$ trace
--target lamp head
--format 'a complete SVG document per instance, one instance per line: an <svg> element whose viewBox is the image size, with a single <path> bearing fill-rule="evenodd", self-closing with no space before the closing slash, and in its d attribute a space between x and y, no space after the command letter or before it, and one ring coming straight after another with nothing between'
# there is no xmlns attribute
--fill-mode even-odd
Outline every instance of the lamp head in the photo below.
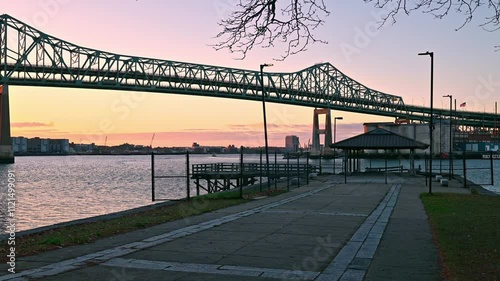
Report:
<svg viewBox="0 0 500 281"><path fill-rule="evenodd" d="M343 120L343 117L335 117L336 120Z"/></svg>
<svg viewBox="0 0 500 281"><path fill-rule="evenodd" d="M424 53L420 53L417 55L428 55L432 57L433 57L433 52L430 52L428 51Z"/></svg>

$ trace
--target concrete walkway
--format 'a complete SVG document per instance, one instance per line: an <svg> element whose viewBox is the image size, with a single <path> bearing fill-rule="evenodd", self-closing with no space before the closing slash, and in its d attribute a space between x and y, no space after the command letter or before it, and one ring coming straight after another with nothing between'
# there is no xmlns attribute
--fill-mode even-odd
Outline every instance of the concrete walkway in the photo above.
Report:
<svg viewBox="0 0 500 281"><path fill-rule="evenodd" d="M393 175L385 185L383 177L369 176L351 177L345 185L342 177L329 176L321 178L309 185L279 196L257 200L248 203L201 215L167 223L139 231L103 239L92 244L65 248L30 257L19 258L16 268L19 273L11 275L3 271L0 280L248 280L440 280L436 252L425 213L418 195L426 190L424 178L401 178ZM446 188L435 188L435 191L469 192L453 185Z"/></svg>

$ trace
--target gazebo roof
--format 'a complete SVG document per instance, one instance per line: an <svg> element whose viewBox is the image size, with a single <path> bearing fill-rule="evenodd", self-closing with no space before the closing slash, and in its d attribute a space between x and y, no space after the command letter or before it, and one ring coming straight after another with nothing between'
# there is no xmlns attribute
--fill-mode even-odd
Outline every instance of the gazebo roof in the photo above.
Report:
<svg viewBox="0 0 500 281"><path fill-rule="evenodd" d="M330 146L331 148L348 149L426 149L429 145L395 133L389 131L381 128L378 128L373 130L366 133L349 138L331 145Z"/></svg>

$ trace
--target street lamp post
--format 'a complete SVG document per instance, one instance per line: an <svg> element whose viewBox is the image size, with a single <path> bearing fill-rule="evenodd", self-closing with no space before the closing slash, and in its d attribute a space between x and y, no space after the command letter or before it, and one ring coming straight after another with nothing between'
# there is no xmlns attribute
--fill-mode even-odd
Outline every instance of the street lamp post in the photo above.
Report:
<svg viewBox="0 0 500 281"><path fill-rule="evenodd" d="M262 100L263 114L264 130L265 144L266 166L266 173L268 189L272 188L271 187L270 179L269 177L270 173L269 166L269 149L268 144L267 123L266 117L265 96L266 96L264 84L263 71L264 67L274 66L272 65L274 64L261 64L260 67L261 84L262 88Z"/></svg>
<svg viewBox="0 0 500 281"><path fill-rule="evenodd" d="M334 145L336 142L336 121L339 120L343 120L343 117L335 117L334 120ZM333 167L333 174L337 173L336 172L335 170L336 170L335 164L336 158L336 148L334 148L334 152Z"/></svg>
<svg viewBox="0 0 500 281"><path fill-rule="evenodd" d="M442 97L447 97L450 99L449 108L450 112L449 125L449 146L450 144L449 153L449 157L448 155L449 161L449 180L453 179L452 178L452 147L453 143L452 138L453 140L452 129L452 115L453 117L452 110L452 95L446 95Z"/></svg>
<svg viewBox="0 0 500 281"><path fill-rule="evenodd" d="M429 194L432 194L432 170L433 148L433 131L434 127L433 118L434 113L433 112L433 69L434 53L428 51L424 53L420 53L417 55L429 55L431 59L431 69L430 90L430 122L429 126L430 142L430 158L429 163L430 167Z"/></svg>

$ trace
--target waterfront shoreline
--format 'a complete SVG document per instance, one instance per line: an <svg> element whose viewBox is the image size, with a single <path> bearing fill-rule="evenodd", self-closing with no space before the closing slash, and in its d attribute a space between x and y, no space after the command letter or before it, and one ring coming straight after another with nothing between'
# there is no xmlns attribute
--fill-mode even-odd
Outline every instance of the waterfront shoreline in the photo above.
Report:
<svg viewBox="0 0 500 281"><path fill-rule="evenodd" d="M182 200L170 200L166 201L129 209L90 217L62 222L50 225L43 226L30 229L23 230L15 233L17 237L22 237L30 235L37 234L48 231L60 228L94 222L105 221L141 212L148 211L167 206L172 205L179 201L184 201ZM0 241L4 241L8 239L9 235L7 234L0 234Z"/></svg>

